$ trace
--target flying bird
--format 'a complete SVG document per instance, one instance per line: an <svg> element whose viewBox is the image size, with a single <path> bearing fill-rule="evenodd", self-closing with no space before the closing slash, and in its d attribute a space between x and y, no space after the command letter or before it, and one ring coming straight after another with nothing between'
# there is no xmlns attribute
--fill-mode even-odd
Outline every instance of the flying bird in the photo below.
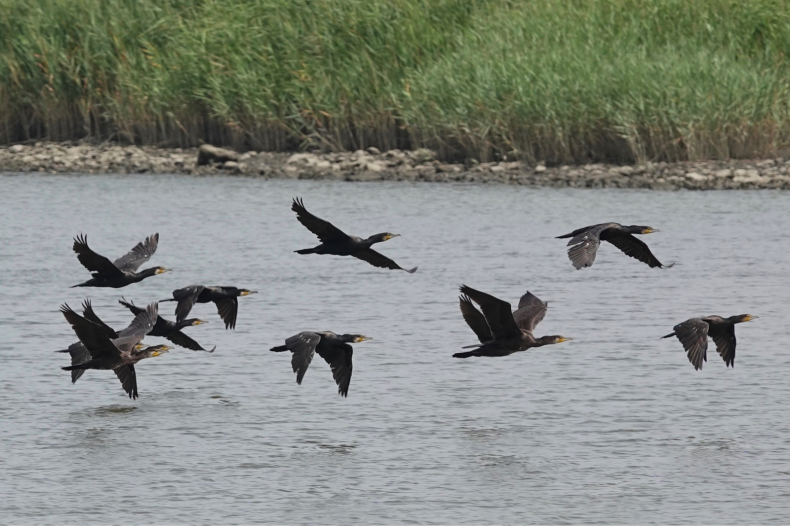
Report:
<svg viewBox="0 0 790 526"><path fill-rule="evenodd" d="M338 391L341 396L347 397L352 373L352 361L353 347L348 343L357 343L372 339L365 336L348 334L338 335L332 332L309 332L305 331L292 336L285 340L285 345L271 348L273 352L292 351L292 367L297 376L296 381L300 385L316 351L330 366L335 380L338 386Z"/></svg>
<svg viewBox="0 0 790 526"><path fill-rule="evenodd" d="M67 304L62 305L60 310L92 357L86 362L61 368L67 371L78 369L114 370L129 398L138 399L136 374L134 365L142 359L158 356L169 351L172 348L164 344L137 350L138 344L153 327L158 313L157 304L153 303L142 313L136 316L127 334L115 339L110 338L105 327L91 321L73 311Z"/></svg>
<svg viewBox="0 0 790 526"><path fill-rule="evenodd" d="M568 341L573 338L556 335L536 338L533 332L538 323L544 318L547 308L547 304L528 292L521 298L518 310L512 314L510 303L463 285L461 287L460 308L465 321L478 337L480 344L473 345L475 350L453 354L453 357L462 358L477 356L499 357L536 347ZM480 305L482 313L475 307L472 301Z"/></svg>
<svg viewBox="0 0 790 526"><path fill-rule="evenodd" d="M571 238L567 245L572 247L568 250L569 258L576 269L592 266L601 241L607 241L615 246L627 255L649 265L651 268L664 267L652 253L644 242L636 238L633 234L649 234L659 231L651 227L631 225L625 226L615 223L603 223L582 228L558 237L558 239Z"/></svg>
<svg viewBox="0 0 790 526"><path fill-rule="evenodd" d="M708 337L712 338L716 345L716 350L724 361L727 367L734 366L736 343L734 328L735 324L751 321L759 317L748 314L744 314L724 318L717 316L711 316L700 318L692 318L676 325L671 333L661 338L669 338L675 335L683 346L690 361L696 370L700 370L707 358Z"/></svg>
<svg viewBox="0 0 790 526"><path fill-rule="evenodd" d="M235 329L238 307L238 297L256 293L258 292L229 286L214 286L193 285L172 291L172 298L160 301L178 301L175 311L177 323L182 323L191 310L195 303L206 303L213 302L217 307L219 315L224 322L226 329Z"/></svg>
<svg viewBox="0 0 790 526"><path fill-rule="evenodd" d="M86 235L77 236L74 240L73 249L82 265L92 273L92 279L71 287L103 287L120 288L141 281L147 277L166 272L170 270L160 266L149 268L137 273L140 266L152 257L158 247L159 234L156 233L138 244L128 253L112 262L107 258L93 251L88 245Z"/></svg>
<svg viewBox="0 0 790 526"><path fill-rule="evenodd" d="M301 199L295 198L292 204L292 210L296 212L298 221L319 238L321 244L313 248L294 251L300 254L326 254L342 256L352 256L367 262L375 267L398 270L403 270L409 273L414 273L418 267L407 269L402 268L392 260L371 248L373 244L382 242L400 236L400 234L382 233L371 236L366 239L348 235L327 221L319 218L307 211Z"/></svg>
<svg viewBox="0 0 790 526"><path fill-rule="evenodd" d="M158 316L155 324L148 335L165 338L177 345L195 351L205 351L211 353L216 349L216 346L208 351L194 340L182 332L182 329L189 326L194 326L208 323L209 322L196 318L186 319L180 322L174 322ZM128 302L123 298L118 302L127 308L135 315L142 313L145 309L138 307L132 302Z"/></svg>

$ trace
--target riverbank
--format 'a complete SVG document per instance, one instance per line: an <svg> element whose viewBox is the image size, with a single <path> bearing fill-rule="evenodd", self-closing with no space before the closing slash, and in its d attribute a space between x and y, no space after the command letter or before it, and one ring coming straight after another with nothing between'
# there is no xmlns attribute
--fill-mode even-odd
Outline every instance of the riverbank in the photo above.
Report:
<svg viewBox="0 0 790 526"><path fill-rule="evenodd" d="M553 165L609 162L622 164L777 157L790 139L790 0L680 2L676 0L582 0L574 2L514 2L507 0L371 0L363 2L340 0L182 0L94 1L9 0L0 11L0 144L84 139L187 148L209 143L246 151L354 151L376 146L379 150L433 148L442 160L489 162L506 158Z"/></svg>
<svg viewBox="0 0 790 526"><path fill-rule="evenodd" d="M381 153L377 148L339 153L312 153L230 152L231 160L199 164L199 149L193 149L122 146L108 143L96 145L66 142L0 147L0 172L92 173L189 174L223 174L270 178L323 179L354 181L409 181L486 183L552 187L680 189L700 190L719 189L790 189L790 158L738 161L665 162L630 165L589 164L548 167L541 163L511 162L507 161L484 163L450 164L437 160L435 153L426 149L411 151L392 150Z"/></svg>

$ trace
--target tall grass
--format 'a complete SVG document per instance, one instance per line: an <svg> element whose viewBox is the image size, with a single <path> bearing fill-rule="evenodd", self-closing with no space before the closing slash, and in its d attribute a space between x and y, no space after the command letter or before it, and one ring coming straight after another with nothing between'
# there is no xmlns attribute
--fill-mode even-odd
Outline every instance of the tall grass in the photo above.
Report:
<svg viewBox="0 0 790 526"><path fill-rule="evenodd" d="M554 162L670 160L767 156L790 144L790 1L771 0L737 1L621 0L251 0L0 0L0 143L42 138L57 140L86 137L165 145L193 145L203 141L245 148L280 150L311 146L330 149L433 147L447 157L487 159L501 155Z"/></svg>

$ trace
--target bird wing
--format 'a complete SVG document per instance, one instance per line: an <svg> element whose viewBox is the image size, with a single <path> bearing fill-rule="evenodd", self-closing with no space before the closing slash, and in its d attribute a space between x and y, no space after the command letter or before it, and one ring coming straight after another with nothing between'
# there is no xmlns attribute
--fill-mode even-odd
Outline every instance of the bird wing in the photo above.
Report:
<svg viewBox="0 0 790 526"><path fill-rule="evenodd" d="M84 345L90 353L92 359L96 359L104 356L119 357L120 352L107 335L103 327L92 322L79 315L70 308L67 304L63 304L60 309L66 319L71 325L78 338Z"/></svg>
<svg viewBox="0 0 790 526"><path fill-rule="evenodd" d="M203 348L197 342L179 330L180 331L174 331L166 335L165 338L177 345L191 350L198 351L203 351L207 350Z"/></svg>
<svg viewBox="0 0 790 526"><path fill-rule="evenodd" d="M102 327L107 335L108 338L112 339L118 337L118 333L113 329L104 323L95 313L92 308L91 300L86 298L83 302L83 317L88 320Z"/></svg>
<svg viewBox="0 0 790 526"><path fill-rule="evenodd" d="M132 302L127 302L123 296L119 303L124 306L128 309L135 315L136 315L144 311L144 309L140 307L138 307Z"/></svg>
<svg viewBox="0 0 790 526"><path fill-rule="evenodd" d="M544 319L547 309L547 304L529 292L521 297L519 304L519 308L513 313L513 317L516 323L521 330L533 331L536 326Z"/></svg>
<svg viewBox="0 0 790 526"><path fill-rule="evenodd" d="M594 262L600 243L600 236L602 231L605 230L607 225L602 224L583 230L570 239L568 245L572 247L568 249L568 255L574 267L578 269L585 267L590 267Z"/></svg>
<svg viewBox="0 0 790 526"><path fill-rule="evenodd" d="M347 397L353 367L352 362L353 348L347 344L343 343L339 345L328 347L318 346L317 353L330 365L333 375L335 381L338 386L338 393L342 396Z"/></svg>
<svg viewBox="0 0 790 526"><path fill-rule="evenodd" d="M235 329L238 306L238 299L235 297L226 297L215 301L218 310L218 314L225 323L226 329Z"/></svg>
<svg viewBox="0 0 790 526"><path fill-rule="evenodd" d="M107 278L119 277L123 275L122 271L117 267L107 258L98 254L88 247L86 235L81 235L74 238L73 250L77 255L78 259L83 266L90 271L95 273L99 276Z"/></svg>
<svg viewBox="0 0 790 526"><path fill-rule="evenodd" d="M154 302L147 306L144 311L136 315L132 322L124 329L118 333L118 338L112 341L116 347L123 352L129 353L153 328L158 318L158 303Z"/></svg>
<svg viewBox="0 0 790 526"><path fill-rule="evenodd" d="M139 242L131 251L116 260L113 264L122 271L136 272L142 264L148 261L154 254L158 246L159 234L155 234L146 238L143 242Z"/></svg>
<svg viewBox="0 0 790 526"><path fill-rule="evenodd" d="M663 266L652 253L646 243L638 239L634 235L613 230L606 240L615 246L628 256L647 264L652 268Z"/></svg>
<svg viewBox="0 0 790 526"><path fill-rule="evenodd" d="M136 374L133 364L124 365L113 370L121 382L123 388L130 398L137 399L138 395L136 378Z"/></svg>
<svg viewBox="0 0 790 526"><path fill-rule="evenodd" d="M697 370L702 369L703 361L707 361L706 354L708 343L708 336L709 324L698 318L693 318L676 325L674 328L675 335L682 344L687 353L689 360L695 368Z"/></svg>
<svg viewBox="0 0 790 526"><path fill-rule="evenodd" d="M69 346L67 350L57 352L69 352L71 359L71 365L78 365L86 362L91 359L91 355L87 348L81 342L77 342ZM72 383L75 383L84 373L87 369L73 369L71 371Z"/></svg>
<svg viewBox="0 0 790 526"><path fill-rule="evenodd" d="M178 302L175 311L177 322L183 321L189 313L194 305L197 301L199 296L205 287L201 285L194 285L173 291L173 298Z"/></svg>
<svg viewBox="0 0 790 526"><path fill-rule="evenodd" d="M480 342L484 343L493 339L490 329L483 314L476 308L468 296L463 295L459 297L460 307L464 320L477 336Z"/></svg>
<svg viewBox="0 0 790 526"><path fill-rule="evenodd" d="M332 241L345 241L351 238L339 229L327 221L321 219L308 212L304 206L302 199L294 198L292 206L292 210L297 213L297 220L318 237L320 241L324 243Z"/></svg>
<svg viewBox="0 0 790 526"><path fill-rule="evenodd" d="M286 347L293 353L292 360L292 366L293 370L297 375L297 383L301 384L303 378L314 356L316 347L321 339L321 335L311 332L304 331L286 339Z"/></svg>
<svg viewBox="0 0 790 526"><path fill-rule="evenodd" d="M409 273L413 273L417 270L417 266L411 269L404 269L390 259L378 252L370 248L366 248L352 254L354 257L367 262L376 267L397 270L403 270Z"/></svg>
<svg viewBox="0 0 790 526"><path fill-rule="evenodd" d="M728 324L724 325L710 325L709 334L716 345L716 349L718 353L728 366L734 367L734 363L736 346L736 338L733 324Z"/></svg>
<svg viewBox="0 0 790 526"><path fill-rule="evenodd" d="M515 321L511 312L511 305L505 301L463 285L460 289L462 293L466 295L480 305L484 316L494 338L495 339L512 337L521 335L521 331Z"/></svg>

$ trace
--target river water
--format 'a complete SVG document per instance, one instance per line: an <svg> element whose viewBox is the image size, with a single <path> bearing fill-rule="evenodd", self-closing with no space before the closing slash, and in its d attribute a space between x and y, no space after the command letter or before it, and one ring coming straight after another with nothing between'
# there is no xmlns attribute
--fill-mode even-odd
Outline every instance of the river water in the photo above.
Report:
<svg viewBox="0 0 790 526"><path fill-rule="evenodd" d="M786 350L790 257L790 193L754 191L706 193L522 188L510 186L265 180L234 177L5 175L0 179L0 519L6 523L423 523L788 523L790 519L790 353ZM137 365L140 399L129 401L112 372L89 370L75 386L70 384L67 355L53 353L76 340L57 307L65 301L76 308L86 296L110 326L124 327L131 317L116 301L122 295L140 304L168 297L171 290L193 283L240 286L261 292L241 299L236 331L225 331L213 305L197 305L192 312L211 323L186 330L204 346L218 345L214 355L178 348ZM464 283L515 303L527 289L550 304L537 333L573 336L574 341L497 359L452 359L452 353L476 340L458 313L458 286ZM71 250L72 237L87 232L91 247L114 260L152 232L160 232L159 250L149 263L175 269L120 290L68 288L89 278ZM405 267L420 266L415 274L377 269L355 259L292 253L317 243L289 209L293 196L302 196L309 211L360 237L387 231L403 235L376 247ZM328 365L317 355L300 387L296 384L288 356L267 350L302 329L364 334L375 339L354 346L354 372L347 400L339 397ZM643 238L668 269L651 269L604 243L593 268L574 270L557 235L603 221L649 225L662 231ZM757 321L737 326L738 352L734 369L727 369L711 345L704 370L695 372L676 339L660 340L677 323L695 315L760 315ZM161 305L171 319L173 303Z"/></svg>

